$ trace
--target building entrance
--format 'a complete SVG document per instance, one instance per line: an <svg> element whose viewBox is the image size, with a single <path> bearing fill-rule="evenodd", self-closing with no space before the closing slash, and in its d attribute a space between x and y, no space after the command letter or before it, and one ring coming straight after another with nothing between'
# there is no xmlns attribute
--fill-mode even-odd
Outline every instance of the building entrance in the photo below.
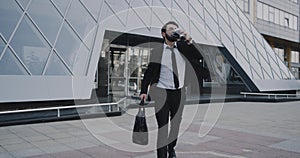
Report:
<svg viewBox="0 0 300 158"><path fill-rule="evenodd" d="M141 87L141 83L143 76L143 74L146 69L149 62L150 56L150 45L144 44L149 42L139 43L133 42L129 42L130 37L125 34L117 34L113 32L107 32L105 36L105 41L103 44L103 48L100 55L100 59L98 65L98 70L96 74L96 86L97 96L102 97L110 96L117 97L138 97ZM136 41L142 42L142 40L136 39Z"/></svg>
<svg viewBox="0 0 300 158"><path fill-rule="evenodd" d="M117 45L111 44L109 50L108 59L109 57L108 66L108 94L116 96L133 96L138 94L140 90L140 86L142 78L143 71L147 64L149 59L149 49L137 46L136 47L128 46Z"/></svg>

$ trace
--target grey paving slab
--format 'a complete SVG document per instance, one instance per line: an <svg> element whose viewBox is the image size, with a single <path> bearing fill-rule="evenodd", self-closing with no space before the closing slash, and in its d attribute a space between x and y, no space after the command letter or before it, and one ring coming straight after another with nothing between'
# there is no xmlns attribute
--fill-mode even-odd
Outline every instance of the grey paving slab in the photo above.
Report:
<svg viewBox="0 0 300 158"><path fill-rule="evenodd" d="M0 153L0 157L3 158L16 158L10 153Z"/></svg>
<svg viewBox="0 0 300 158"><path fill-rule="evenodd" d="M15 144L24 143L25 142L22 138L18 137L14 138L10 138L4 139L0 139L0 144L1 146Z"/></svg>
<svg viewBox="0 0 300 158"><path fill-rule="evenodd" d="M64 151L66 152L61 152L52 154L50 155L56 158L91 158L93 157L88 154L84 153L80 151ZM100 155L99 156L100 158Z"/></svg>
<svg viewBox="0 0 300 158"><path fill-rule="evenodd" d="M52 139L53 138L43 135L40 134L40 135L31 136L23 137L22 138L27 141L30 142L43 141Z"/></svg>
<svg viewBox="0 0 300 158"><path fill-rule="evenodd" d="M10 151L15 151L19 150L26 149L34 148L35 146L29 143L25 142L24 143L20 143L14 144L4 145L2 146L5 150Z"/></svg>
<svg viewBox="0 0 300 158"><path fill-rule="evenodd" d="M23 149L15 151L10 152L14 157L19 158L34 156L38 155L42 155L46 154L45 152L37 148L32 148L28 149Z"/></svg>
<svg viewBox="0 0 300 158"><path fill-rule="evenodd" d="M115 158L120 157L125 158L129 158L131 157L123 154L121 153L123 152L117 152L114 150L109 148L99 147L91 147L93 148L88 148L81 150L80 151L94 158L104 157L105 158Z"/></svg>
<svg viewBox="0 0 300 158"><path fill-rule="evenodd" d="M15 134L11 132L6 134L1 134L0 137L0 142L1 142L1 140L5 139L9 139L18 138L20 137ZM0 144L1 144L1 143L0 143Z"/></svg>
<svg viewBox="0 0 300 158"><path fill-rule="evenodd" d="M282 149L295 152L299 152L300 154L300 138L294 138L296 139L291 139L275 144L271 145L271 147L275 148Z"/></svg>
<svg viewBox="0 0 300 158"><path fill-rule="evenodd" d="M198 144L208 142L213 140L220 139L220 137L213 136L207 135L206 136L201 138L201 137L198 136L198 133L192 132L186 131L188 132L186 132L178 138L178 141L182 143L189 144L197 145Z"/></svg>

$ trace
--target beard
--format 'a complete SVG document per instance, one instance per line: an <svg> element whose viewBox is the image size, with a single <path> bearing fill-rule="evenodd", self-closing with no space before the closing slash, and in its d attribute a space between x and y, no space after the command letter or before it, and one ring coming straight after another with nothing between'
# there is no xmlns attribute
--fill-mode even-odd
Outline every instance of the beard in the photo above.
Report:
<svg viewBox="0 0 300 158"><path fill-rule="evenodd" d="M166 32L166 36L165 36L167 40L171 41L169 42L174 42L178 40L179 39L172 36L169 36Z"/></svg>

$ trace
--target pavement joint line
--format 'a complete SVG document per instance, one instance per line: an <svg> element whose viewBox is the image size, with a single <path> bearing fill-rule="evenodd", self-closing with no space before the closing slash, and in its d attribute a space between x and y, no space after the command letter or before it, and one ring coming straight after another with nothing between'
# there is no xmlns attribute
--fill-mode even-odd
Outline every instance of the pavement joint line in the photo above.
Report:
<svg viewBox="0 0 300 158"><path fill-rule="evenodd" d="M177 152L175 153L184 154L200 154L211 155L223 157L232 158L248 158L243 156L237 155L231 155L219 153L211 151L189 151L187 152Z"/></svg>

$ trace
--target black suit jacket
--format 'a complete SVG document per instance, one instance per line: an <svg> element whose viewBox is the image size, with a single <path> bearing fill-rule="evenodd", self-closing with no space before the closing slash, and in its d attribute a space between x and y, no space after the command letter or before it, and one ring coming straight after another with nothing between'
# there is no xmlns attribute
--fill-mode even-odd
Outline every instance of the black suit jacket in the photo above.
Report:
<svg viewBox="0 0 300 158"><path fill-rule="evenodd" d="M156 44L152 50L151 51L150 58L150 62L147 69L144 74L144 77L142 81L141 94L147 94L148 90L148 86L158 82L159 81L161 66L161 62L163 50L163 42ZM186 62L185 83L185 85L189 82L187 77L191 74L195 74L196 73L192 73L193 69L191 65L193 64L191 63L199 62L201 56L199 52L196 48L194 43L192 44L187 44L187 42L183 41L178 41L177 44L177 48L182 55L183 55Z"/></svg>

